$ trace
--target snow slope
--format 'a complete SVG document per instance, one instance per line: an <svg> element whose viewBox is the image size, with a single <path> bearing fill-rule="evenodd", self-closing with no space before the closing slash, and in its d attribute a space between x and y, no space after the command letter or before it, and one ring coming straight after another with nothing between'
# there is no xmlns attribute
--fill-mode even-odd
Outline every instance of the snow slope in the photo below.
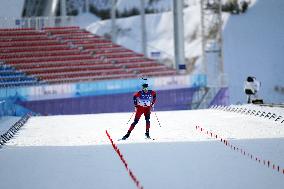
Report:
<svg viewBox="0 0 284 189"><path fill-rule="evenodd" d="M0 150L0 178L5 182L0 182L0 188L45 188L49 189L62 187L71 189L80 188L137 188L129 176L122 163L110 144L105 132L107 130L116 143L131 169L144 188L208 188L212 189L227 188L264 188L282 189L284 184L284 174L255 161L230 148L219 141L197 130L197 125L216 134L227 140L235 146L245 150L263 160L269 160L284 169L284 125L267 119L263 119L252 116L212 109L206 110L153 112L151 120L151 134L155 141L144 140L145 122L142 118L128 140L118 142L117 139L124 135L128 128L127 121L132 113L99 114L91 115L57 116L33 117L27 123L11 141ZM275 108L275 113L284 116L284 110ZM155 114L157 115L162 127L159 127ZM258 109L257 105L249 108Z"/></svg>
<svg viewBox="0 0 284 189"><path fill-rule="evenodd" d="M22 14L24 4L24 0L1 0L0 5L0 19L1 17L8 18L20 18Z"/></svg>
<svg viewBox="0 0 284 189"><path fill-rule="evenodd" d="M246 98L243 92L243 82L248 75L252 75L257 77L263 83L259 95L265 102L284 103L284 97L283 93L275 90L276 86L284 88L283 83L284 77L282 73L284 69L283 63L284 57L283 53L284 47L284 27L282 19L284 15L284 1L280 0L251 0L252 6L247 13L235 16L230 16L229 19L224 14L224 31L223 36L224 40L224 62L225 72L228 76L230 92L230 99L232 104L239 102L245 102ZM173 59L173 35L172 12L147 15L146 18L149 52L153 52L160 51L162 58L166 58ZM200 11L199 0L189 0L184 2L188 7L184 9L185 37L185 54L188 59L193 58L201 55L200 25ZM123 45L138 52L142 52L141 43L141 33L137 27L140 22L140 16L118 20L118 25L121 29L118 38L118 43ZM104 21L98 22L98 18L90 14L85 13L75 18L74 24L84 27L93 32L102 35L110 30L110 21ZM21 16L24 0L1 0L0 5L0 17L9 17L18 18ZM130 9L134 6L139 7L141 2L137 0L118 0L118 10ZM172 7L172 0L162 0L156 3L153 3L153 7L167 10ZM198 59L195 68L195 72L200 72L200 62Z"/></svg>
<svg viewBox="0 0 284 189"><path fill-rule="evenodd" d="M261 90L259 95L265 102L284 103L284 97L283 93L275 90L276 86L284 88L283 83L284 77L282 73L284 69L283 63L284 57L283 53L284 47L284 27L282 19L284 15L284 1L280 0L251 0L252 6L246 14L237 15L228 17L224 13L224 31L223 36L224 40L224 62L225 72L228 76L230 92L230 99L232 104L239 102L245 102L246 98L243 92L243 82L248 75L256 76L262 83ZM146 19L148 39L149 52L161 51L161 58L173 59L174 50L173 45L173 35L172 12L165 12L163 13L147 15ZM185 37L185 56L190 59L200 56L201 52L200 27L200 11L199 0L189 0L185 2L188 7L184 9ZM120 28L117 42L125 46L138 52L142 52L141 33L137 27L140 22L140 17L137 16L118 20L117 23ZM98 18L90 14L85 13L75 18L74 24L84 27L93 32L102 35L110 32L110 21L104 21L98 22ZM9 17L18 18L21 16L24 0L1 0L0 5L0 17ZM140 7L140 1L119 0L118 5L118 10L131 9L133 6ZM168 9L172 7L171 0L163 0L153 4L154 8ZM200 60L198 59L195 65L195 72L200 72Z"/></svg>
<svg viewBox="0 0 284 189"><path fill-rule="evenodd" d="M270 1L264 0L258 0L254 5L246 14L237 16L231 16L227 23L224 32L224 61L225 71L228 75L229 79L229 86L231 103L244 102L246 98L243 92L243 83L247 76L251 75L256 77L262 84L259 96L267 102L282 103L284 102L284 95L274 90L275 86L283 86L284 77L283 73L284 67L283 60L284 62L284 26L283 22L284 12L284 1L280 0L274 0Z"/></svg>
<svg viewBox="0 0 284 189"><path fill-rule="evenodd" d="M171 11L167 12L155 14L147 14L146 17L147 42L148 48L148 56L151 57L151 52L157 52L157 51L161 53L160 58L165 59L169 59L173 60L174 54L173 29L173 16ZM188 1L187 4L188 7L184 10L184 22L185 48L185 56L188 58L193 58L201 55L200 22L200 6L197 0L192 1ZM140 30L141 20L141 16L131 16L133 17L117 19L117 22L116 22L118 29L117 43L120 44L137 52L142 52L141 32ZM100 35L110 34L111 28L111 20L105 20L104 21L96 22L85 28L91 32ZM126 0L118 2L118 6L120 10L127 8L135 6L140 8L140 1L134 1L130 4L126 4ZM165 5L159 5L165 7L171 7L171 1L160 1L160 3Z"/></svg>
<svg viewBox="0 0 284 189"><path fill-rule="evenodd" d="M275 87L283 87L283 83L284 77L282 73L284 69L283 64L284 57L282 53L284 49L284 27L282 19L284 12L284 1L280 0L274 0L270 1L264 0L251 0L251 6L245 14L228 16L230 15L223 13L224 30L223 34L224 50L224 66L228 79L230 94L230 100L232 104L246 102L246 97L243 92L243 83L248 75L253 75L262 82L261 90L259 96L269 103L284 103L284 94L276 91ZM165 12L163 13L146 15L146 24L148 39L148 57L152 52L161 51L161 58L173 59L174 52L172 14L171 12ZM187 1L188 7L184 9L184 14L185 56L189 59L193 59L201 55L201 51L200 10L199 1ZM140 16L116 20L119 28L117 43L121 44L138 52L142 52L141 43L141 32L138 27L140 23ZM86 28L90 31L102 35L110 32L111 28L110 21L102 21L91 24ZM194 66L194 72L200 73L201 68L200 59L198 59ZM124 1L119 1L119 9L123 10L124 6L128 8ZM129 6L139 5L138 1L133 1ZM170 7L169 1L163 1Z"/></svg>
<svg viewBox="0 0 284 189"><path fill-rule="evenodd" d="M77 24L76 25L82 28L84 28L91 24L100 20L99 18L94 15L90 13L83 13L78 16L74 17L74 18L73 22Z"/></svg>

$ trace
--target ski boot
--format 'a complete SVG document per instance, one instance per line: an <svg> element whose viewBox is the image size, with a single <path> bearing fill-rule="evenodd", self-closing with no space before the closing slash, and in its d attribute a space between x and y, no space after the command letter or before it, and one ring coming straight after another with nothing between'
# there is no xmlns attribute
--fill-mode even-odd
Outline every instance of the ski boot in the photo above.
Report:
<svg viewBox="0 0 284 189"><path fill-rule="evenodd" d="M126 132L128 133L122 137L122 140L126 140L130 135L130 132Z"/></svg>
<svg viewBox="0 0 284 189"><path fill-rule="evenodd" d="M145 133L146 139L151 139L150 134L149 136L149 132L147 132Z"/></svg>

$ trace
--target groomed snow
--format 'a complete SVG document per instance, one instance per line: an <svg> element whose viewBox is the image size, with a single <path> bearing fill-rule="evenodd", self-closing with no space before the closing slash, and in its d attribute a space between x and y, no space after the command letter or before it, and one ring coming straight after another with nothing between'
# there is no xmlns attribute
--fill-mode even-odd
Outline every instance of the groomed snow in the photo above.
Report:
<svg viewBox="0 0 284 189"><path fill-rule="evenodd" d="M196 130L196 125L221 136L235 146L263 160L268 160L283 169L284 165L284 124L270 120L253 116L213 109L203 110L154 112L151 116L151 136L157 140L144 140L145 120L142 118L127 141L116 141L125 134L130 125L126 125L132 113L60 116L32 117L14 138L0 150L0 178L5 182L0 182L0 188L21 188L25 189L36 188L66 188L70 189L81 188L137 188L129 176L122 163L110 144L105 132L107 130L116 143L131 169L144 188L208 188L212 189L227 188L268 188L279 189L284 187L284 175L233 150L219 141L208 136L201 132ZM283 109L276 109L277 115L284 115ZM155 114L157 115L162 127L159 127ZM249 107L258 109L258 106Z"/></svg>

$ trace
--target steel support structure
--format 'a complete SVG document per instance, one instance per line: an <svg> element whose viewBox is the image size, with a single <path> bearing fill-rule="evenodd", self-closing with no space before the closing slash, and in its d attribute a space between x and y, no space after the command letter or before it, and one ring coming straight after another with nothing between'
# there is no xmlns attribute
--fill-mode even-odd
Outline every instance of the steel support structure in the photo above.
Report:
<svg viewBox="0 0 284 189"><path fill-rule="evenodd" d="M222 26L222 0L200 0L201 6L201 20L202 42L202 51L203 73L207 75L209 85L219 86L223 86L225 84L223 59Z"/></svg>

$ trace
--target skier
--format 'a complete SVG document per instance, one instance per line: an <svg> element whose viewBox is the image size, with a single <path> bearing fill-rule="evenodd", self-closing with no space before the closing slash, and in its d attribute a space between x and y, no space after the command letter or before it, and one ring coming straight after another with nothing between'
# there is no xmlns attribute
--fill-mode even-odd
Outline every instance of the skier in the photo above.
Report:
<svg viewBox="0 0 284 189"><path fill-rule="evenodd" d="M149 84L145 83L143 84L142 85L142 90L135 93L133 97L135 109L136 114L135 115L134 121L129 128L127 134L121 139L123 140L127 139L130 135L135 126L138 122L142 114L144 114L146 122L146 131L145 135L147 139L150 139L149 131L150 127L150 118L151 110L153 107L156 101L156 92L152 90L148 90L148 85Z"/></svg>
<svg viewBox="0 0 284 189"><path fill-rule="evenodd" d="M261 85L259 81L257 81L255 77L249 76L245 82L244 86L244 90L247 95L247 103L251 103L251 96L253 95L255 100L257 97L257 92L259 91L260 85Z"/></svg>

